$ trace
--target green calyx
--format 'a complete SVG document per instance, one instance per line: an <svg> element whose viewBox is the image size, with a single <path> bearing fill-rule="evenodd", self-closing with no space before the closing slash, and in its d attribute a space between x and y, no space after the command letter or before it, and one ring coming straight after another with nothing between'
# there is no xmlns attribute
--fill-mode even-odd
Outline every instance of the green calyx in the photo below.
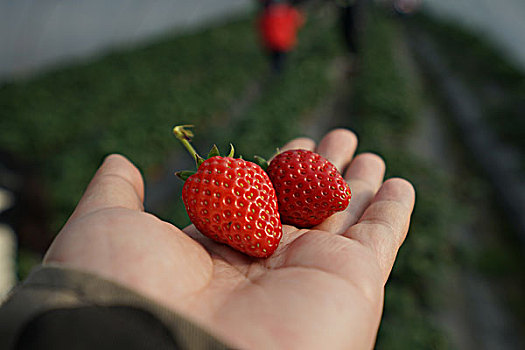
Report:
<svg viewBox="0 0 525 350"><path fill-rule="evenodd" d="M261 156L255 155L254 158L254 162L260 166L264 171L266 171L269 165L269 162ZM278 147L276 150L276 152L272 157L272 158L281 153L281 151Z"/></svg>
<svg viewBox="0 0 525 350"><path fill-rule="evenodd" d="M268 161L265 159L257 155L255 155L254 158L254 162L260 166L264 171L266 171L269 165Z"/></svg>
<svg viewBox="0 0 525 350"><path fill-rule="evenodd" d="M192 131L188 130L188 128L192 128L194 125L181 125L173 127L173 133L176 137L183 145L188 151L194 160L195 159L197 170L205 160L217 156L221 156L218 148L215 144L208 154L206 159L200 156L195 149L191 144L191 141L194 135ZM184 181L192 175L196 173L196 171L179 171L174 174ZM227 157L234 158L234 148L232 144L230 144L230 151Z"/></svg>

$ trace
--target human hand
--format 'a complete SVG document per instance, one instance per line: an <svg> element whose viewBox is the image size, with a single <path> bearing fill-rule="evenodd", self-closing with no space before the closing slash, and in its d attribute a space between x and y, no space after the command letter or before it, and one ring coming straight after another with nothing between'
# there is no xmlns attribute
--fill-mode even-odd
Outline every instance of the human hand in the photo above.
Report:
<svg viewBox="0 0 525 350"><path fill-rule="evenodd" d="M406 235L415 197L413 187L403 179L391 179L383 183L385 165L377 155L363 154L353 157L357 144L355 134L339 128L327 134L317 146L311 139L302 138L291 141L282 150L300 148L314 150L332 162L344 175L352 190L352 199L347 209L334 215L318 226L309 230L284 225L282 241L274 255L267 259L256 259L248 257L201 235L192 225L182 230L143 211L143 186L141 174L129 161L118 155L108 157L94 177L74 212L51 246L44 259L45 264L56 263L94 273L123 284L186 316L237 348L330 349L369 349L373 347L382 312L385 285L398 250Z"/></svg>

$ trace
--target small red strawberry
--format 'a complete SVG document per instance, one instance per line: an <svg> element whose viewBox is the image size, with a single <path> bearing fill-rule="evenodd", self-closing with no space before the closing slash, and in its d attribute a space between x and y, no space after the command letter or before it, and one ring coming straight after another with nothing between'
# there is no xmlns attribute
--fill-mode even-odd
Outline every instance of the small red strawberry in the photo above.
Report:
<svg viewBox="0 0 525 350"><path fill-rule="evenodd" d="M186 180L182 192L182 198L188 214L191 221L202 234L218 242L227 244L233 248L253 257L267 257L273 254L279 243L282 236L282 227L278 210L275 191L268 176L259 165L240 159L233 158L233 147L228 157L221 157L215 145L207 160L200 158L189 142L193 134L182 126L176 126L174 130L175 135L180 139L197 161L198 169L196 173L188 172L177 173L180 177Z"/></svg>
<svg viewBox="0 0 525 350"><path fill-rule="evenodd" d="M277 194L280 215L283 223L305 228L317 225L336 212L344 210L348 206L351 196L351 190L334 165L316 153L306 150L297 149L286 151L275 156L266 170L273 184Z"/></svg>

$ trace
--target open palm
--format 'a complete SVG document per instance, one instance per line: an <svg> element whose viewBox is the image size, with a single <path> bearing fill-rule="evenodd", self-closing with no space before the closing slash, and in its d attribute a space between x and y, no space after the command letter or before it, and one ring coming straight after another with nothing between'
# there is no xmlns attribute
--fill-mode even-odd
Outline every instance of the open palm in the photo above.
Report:
<svg viewBox="0 0 525 350"><path fill-rule="evenodd" d="M94 273L127 286L188 317L231 345L243 348L284 348L368 349L373 347L382 311L384 286L399 248L406 234L414 202L414 191L409 183L401 179L391 179L383 183L384 163L377 155L363 154L353 157L357 144L355 134L339 128L327 134L317 147L312 140L302 138L291 141L283 149L301 148L315 150L336 165L350 185L353 195L350 206L343 212L334 215L312 230L284 226L283 239L276 252L269 259L253 259L204 237L192 225L182 230L143 211L143 188L142 177L136 168L123 157L115 155L108 157L93 179L75 211L50 248L44 260L45 264L60 264Z"/></svg>

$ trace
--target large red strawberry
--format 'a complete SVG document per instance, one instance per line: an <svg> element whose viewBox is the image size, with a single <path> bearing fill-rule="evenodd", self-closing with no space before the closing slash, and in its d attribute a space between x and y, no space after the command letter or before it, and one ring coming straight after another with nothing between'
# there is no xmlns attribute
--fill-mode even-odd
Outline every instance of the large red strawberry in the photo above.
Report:
<svg viewBox="0 0 525 350"><path fill-rule="evenodd" d="M310 151L297 149L283 152L275 156L266 170L273 184L277 194L280 215L283 223L289 224L299 227L312 227L319 224L336 212L344 210L348 206L351 196L351 190L334 165L320 155Z"/></svg>
<svg viewBox="0 0 525 350"><path fill-rule="evenodd" d="M257 164L240 159L233 158L233 148L228 157L222 157L218 155L218 150L214 147L207 160L200 158L189 144L189 139L192 135L189 131L180 126L175 128L174 132L196 158L198 166L197 172L192 175L188 172L182 172L178 175L186 179L182 192L182 198L191 221L201 233L216 241L227 244L233 248L253 257L267 257L273 254L279 243L282 236L282 227L278 210L276 194L271 182L264 170Z"/></svg>

